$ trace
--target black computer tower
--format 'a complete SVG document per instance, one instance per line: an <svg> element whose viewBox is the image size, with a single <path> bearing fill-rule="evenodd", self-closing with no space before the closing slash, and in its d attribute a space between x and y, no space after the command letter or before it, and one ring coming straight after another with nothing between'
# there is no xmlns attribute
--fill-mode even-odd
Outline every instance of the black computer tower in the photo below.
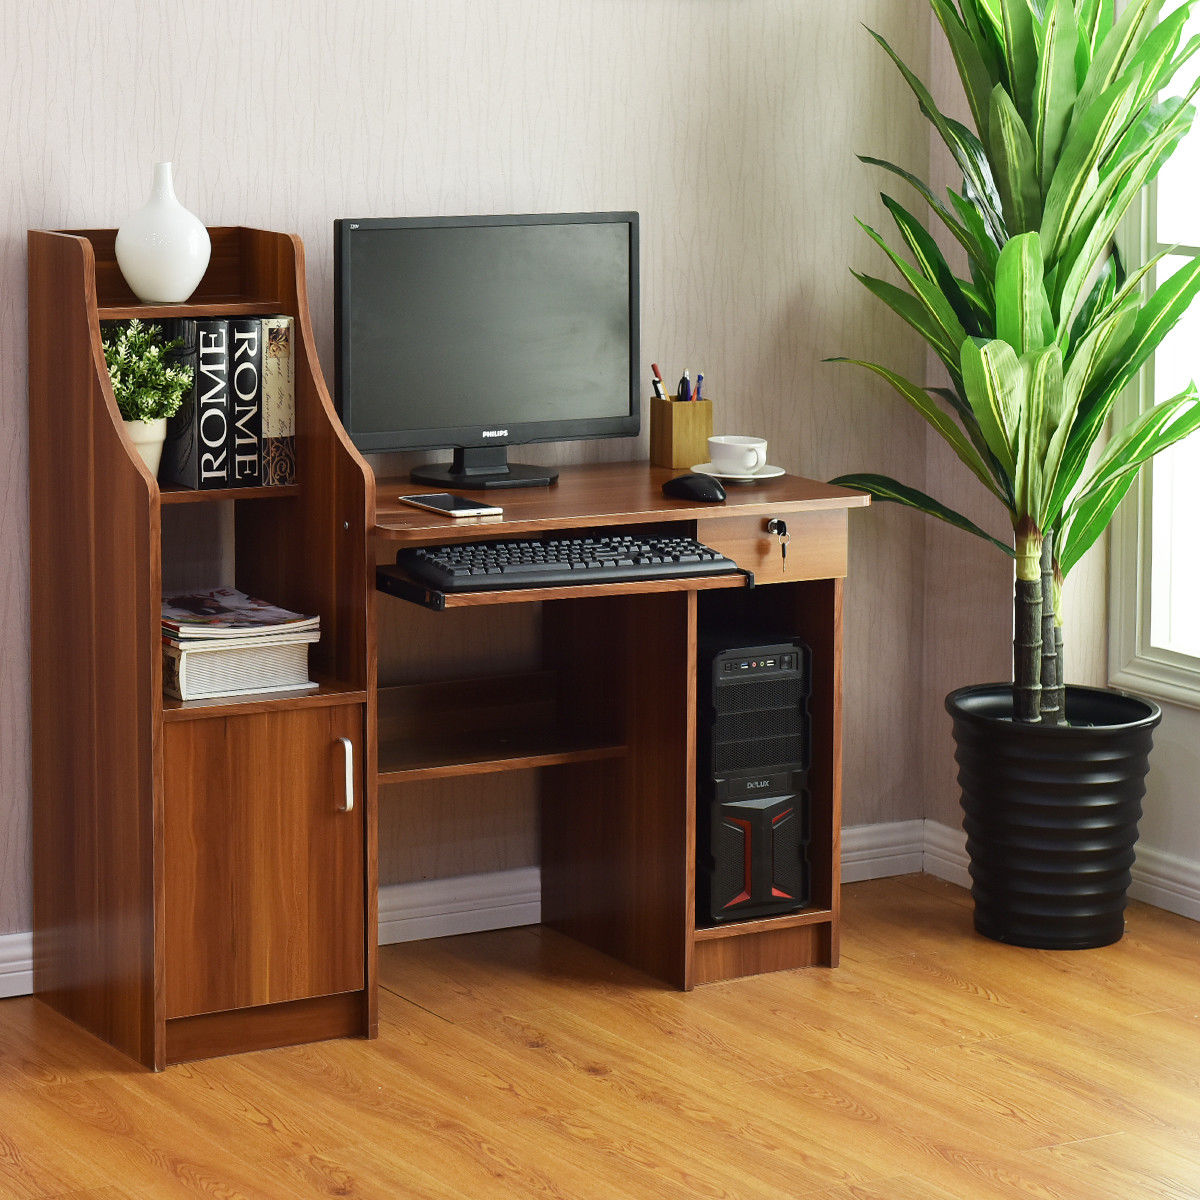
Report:
<svg viewBox="0 0 1200 1200"><path fill-rule="evenodd" d="M807 703L811 690L811 655L808 647L797 640L734 646L727 637L702 643L699 693L697 818L697 924L790 912L809 904L810 878L807 850L810 834L810 800L806 784L812 737Z"/></svg>

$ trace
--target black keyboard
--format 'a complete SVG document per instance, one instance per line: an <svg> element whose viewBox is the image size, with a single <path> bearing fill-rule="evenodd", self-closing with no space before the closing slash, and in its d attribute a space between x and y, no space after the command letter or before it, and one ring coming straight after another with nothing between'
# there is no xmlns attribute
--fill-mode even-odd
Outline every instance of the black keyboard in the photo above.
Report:
<svg viewBox="0 0 1200 1200"><path fill-rule="evenodd" d="M493 590L694 577L736 573L739 569L734 562L691 538L669 535L630 536L604 534L579 537L466 543L400 550L396 563L413 578L438 591L453 592Z"/></svg>

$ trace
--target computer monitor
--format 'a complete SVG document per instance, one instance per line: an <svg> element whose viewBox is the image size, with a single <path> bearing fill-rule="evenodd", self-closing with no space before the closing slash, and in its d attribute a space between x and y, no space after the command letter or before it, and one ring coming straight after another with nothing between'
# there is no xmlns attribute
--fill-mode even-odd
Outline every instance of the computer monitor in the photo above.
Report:
<svg viewBox="0 0 1200 1200"><path fill-rule="evenodd" d="M636 436L640 430L638 213L606 213L336 220L335 225L336 400L342 420L354 443L366 453L453 447L453 462L415 468L411 477L418 482L469 488L546 485L558 478L555 469L507 462L507 446L534 442Z"/></svg>

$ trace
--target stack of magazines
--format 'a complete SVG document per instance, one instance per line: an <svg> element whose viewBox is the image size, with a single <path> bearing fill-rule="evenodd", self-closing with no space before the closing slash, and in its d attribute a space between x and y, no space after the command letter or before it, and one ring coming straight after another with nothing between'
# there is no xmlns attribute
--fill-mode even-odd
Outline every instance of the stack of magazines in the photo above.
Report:
<svg viewBox="0 0 1200 1200"><path fill-rule="evenodd" d="M318 685L308 677L308 645L319 640L319 618L295 613L248 596L230 587L203 592L181 593L162 598L163 689L166 695L182 700L311 689Z"/></svg>

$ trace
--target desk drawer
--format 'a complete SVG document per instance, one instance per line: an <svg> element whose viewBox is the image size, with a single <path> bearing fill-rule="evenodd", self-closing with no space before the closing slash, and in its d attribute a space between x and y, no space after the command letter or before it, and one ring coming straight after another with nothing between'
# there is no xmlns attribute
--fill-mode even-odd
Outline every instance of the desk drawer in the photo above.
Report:
<svg viewBox="0 0 1200 1200"><path fill-rule="evenodd" d="M847 570L847 518L844 509L813 512L769 514L755 517L717 517L697 520L697 539L737 562L740 567L752 571L758 584L845 577ZM786 521L790 537L785 564L778 537L767 532L767 524L775 514Z"/></svg>

